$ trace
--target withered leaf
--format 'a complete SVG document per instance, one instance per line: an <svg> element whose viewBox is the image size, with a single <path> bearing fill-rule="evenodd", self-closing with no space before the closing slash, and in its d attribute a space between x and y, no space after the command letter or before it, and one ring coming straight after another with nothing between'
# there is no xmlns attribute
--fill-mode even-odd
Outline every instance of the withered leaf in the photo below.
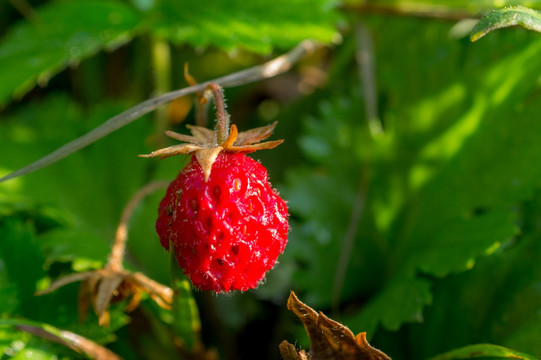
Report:
<svg viewBox="0 0 541 360"><path fill-rule="evenodd" d="M160 306L164 308L169 309L173 301L173 291L168 287L158 283L141 273L132 273L123 269L114 269L110 266L106 266L105 268L93 271L72 274L59 279L55 281L46 289L37 292L36 295L42 295L50 293L65 285L78 281L82 281L79 296L78 305L82 320L84 318L91 302L95 312L98 316L100 325L108 325L109 321L109 306L114 300L119 301L131 297L131 300L126 310L129 311L133 310L139 303L142 293L146 293Z"/></svg>
<svg viewBox="0 0 541 360"><path fill-rule="evenodd" d="M294 346L285 341L280 344L280 351L284 360L302 360L306 359L317 360L391 360L386 354L370 346L366 339L366 333L362 332L356 336L345 326L325 316L322 312L318 313L298 299L293 291L291 293L287 305L288 309L292 311L302 322L309 336L311 343L310 350L307 355L304 351L296 352Z"/></svg>
<svg viewBox="0 0 541 360"><path fill-rule="evenodd" d="M172 146L154 151L152 153L139 155L141 157L159 157L162 159L177 155L195 154L197 160L201 166L204 175L205 181L208 181L213 165L217 158L220 152L235 153L249 153L260 150L267 149L271 149L281 144L284 140L279 140L264 142L260 142L272 135L273 131L277 124L277 121L272 124L239 133L237 128L234 124L228 129L229 135L223 142L219 143L217 137L217 133L210 129L204 127L186 125L192 133L192 136L180 134L170 131L166 131L166 135L172 138L186 143Z"/></svg>

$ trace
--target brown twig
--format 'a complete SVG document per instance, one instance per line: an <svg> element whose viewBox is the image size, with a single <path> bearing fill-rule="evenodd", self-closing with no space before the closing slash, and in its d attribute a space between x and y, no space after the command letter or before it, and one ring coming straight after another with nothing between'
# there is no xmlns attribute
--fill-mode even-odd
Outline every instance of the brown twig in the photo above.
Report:
<svg viewBox="0 0 541 360"><path fill-rule="evenodd" d="M49 329L29 324L19 324L15 326L17 329L42 338L51 341L58 343L71 349L79 353L83 353L92 359L101 360L122 360L122 358L108 349L82 336L69 331L57 329L53 332Z"/></svg>
<svg viewBox="0 0 541 360"><path fill-rule="evenodd" d="M121 271L123 268L123 261L127 239L129 220L131 219L133 212L139 203L148 195L159 189L165 188L169 185L167 181L156 181L146 185L135 193L123 210L120 222L116 230L115 239L106 267L115 271Z"/></svg>

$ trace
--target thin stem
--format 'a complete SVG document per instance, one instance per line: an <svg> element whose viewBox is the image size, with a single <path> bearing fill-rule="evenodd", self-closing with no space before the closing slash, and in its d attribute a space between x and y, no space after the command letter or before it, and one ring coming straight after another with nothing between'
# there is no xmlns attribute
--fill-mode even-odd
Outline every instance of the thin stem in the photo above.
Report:
<svg viewBox="0 0 541 360"><path fill-rule="evenodd" d="M176 258L175 252L170 250L170 272L171 288L174 292L173 305L172 303L173 327L176 336L180 337L182 346L181 350L187 354L194 355L203 348L201 337L201 321L198 306L193 295L191 283L188 278L180 267ZM173 249L173 245L171 242L171 249Z"/></svg>
<svg viewBox="0 0 541 360"><path fill-rule="evenodd" d="M364 96L365 110L370 132L373 138L377 137L383 133L383 128L378 115L377 106L377 91L375 77L375 60L374 49L371 34L369 30L360 20L355 27L356 53L356 58L359 69L359 76ZM337 314L339 308L341 295L353 248L355 243L355 239L364 208L370 173L369 169L364 169L360 178L358 187L351 214L350 220L348 225L336 270L332 300L332 307L333 313Z"/></svg>
<svg viewBox="0 0 541 360"><path fill-rule="evenodd" d="M127 239L128 239L128 225L134 211L139 203L147 196L157 190L168 187L168 181L156 181L148 184L143 187L136 192L124 208L122 213L120 222L116 230L115 239L106 267L115 271L121 271L123 268L123 260L125 252Z"/></svg>
<svg viewBox="0 0 541 360"><path fill-rule="evenodd" d="M69 331L56 328L48 324L41 323L23 320L8 320L19 330L65 346L79 353L83 352L89 358L105 360L122 360L122 358L108 349L80 335Z"/></svg>
<svg viewBox="0 0 541 360"><path fill-rule="evenodd" d="M383 127L380 119L378 115L377 102L377 89L375 77L375 53L371 34L368 28L360 21L355 25L356 53L356 58L359 69L359 77L363 92L364 98L366 116L368 121L370 132L373 138L383 134Z"/></svg>
<svg viewBox="0 0 541 360"><path fill-rule="evenodd" d="M227 139L229 135L230 120L230 116L226 109L225 100L222 87L221 87L215 83L210 83L207 85L207 89L211 90L213 94L216 108L216 120L217 140L220 145L224 143Z"/></svg>
<svg viewBox="0 0 541 360"><path fill-rule="evenodd" d="M36 161L1 178L0 183L14 178L28 174L49 166L54 163L91 144L152 111L162 104L183 96L204 90L209 83L213 82L222 86L227 87L242 85L272 77L287 71L299 60L306 55L315 51L318 47L317 43L306 39L289 52L263 64L196 85L170 92L147 100L109 119L96 128L82 136L64 145Z"/></svg>
<svg viewBox="0 0 541 360"><path fill-rule="evenodd" d="M353 248L360 221L364 210L369 177L369 171L366 171L361 175L353 206L349 222L344 239L336 270L331 304L333 313L337 316L346 273L350 261Z"/></svg>

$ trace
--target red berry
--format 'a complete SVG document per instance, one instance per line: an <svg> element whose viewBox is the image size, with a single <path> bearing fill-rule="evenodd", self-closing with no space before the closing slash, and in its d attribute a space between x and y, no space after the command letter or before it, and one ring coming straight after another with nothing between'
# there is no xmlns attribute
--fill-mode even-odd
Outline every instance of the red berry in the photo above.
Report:
<svg viewBox="0 0 541 360"><path fill-rule="evenodd" d="M221 152L213 164L210 176L206 182L201 166L194 156L190 162L170 185L165 196L160 204L156 228L162 245L168 250L171 243L179 264L195 286L203 290L222 292L255 288L263 279L267 271L271 269L286 246L288 229L288 213L286 203L270 186L266 169L258 162L241 153L234 154Z"/></svg>

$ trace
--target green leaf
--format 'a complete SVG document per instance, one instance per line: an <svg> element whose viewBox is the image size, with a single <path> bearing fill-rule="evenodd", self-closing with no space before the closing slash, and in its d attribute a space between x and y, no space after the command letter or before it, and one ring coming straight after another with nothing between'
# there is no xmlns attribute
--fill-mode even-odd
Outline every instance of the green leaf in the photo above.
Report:
<svg viewBox="0 0 541 360"><path fill-rule="evenodd" d="M118 305L112 309L110 328L99 327L95 314L90 314L87 322L80 324L78 320L77 297L77 284L65 287L52 294L36 297L33 292L46 285L40 281L46 277L45 265L55 278L63 272L70 272L69 266L84 269L105 261L122 208L138 187L146 164L135 156L147 150L137 139L148 130L144 122L138 126L127 128L124 135L101 143L101 147L90 148L84 154L80 153L70 162L60 163L49 172L46 170L34 178L28 177L0 187L0 199L9 206L0 207L3 216L0 221L0 264L7 285L16 286L20 305L11 312L17 315L49 323L75 332L99 342L108 342L114 338L113 332L127 323L129 319ZM106 105L84 115L80 108L64 96L54 96L41 102L31 104L3 119L0 132L0 152L4 154L17 154L3 159L2 166L5 171L19 166L18 162L25 162L68 138L75 137L119 109L119 105ZM156 239L156 246L150 249L140 264L147 265L156 260L153 251L161 256L163 252ZM153 228L153 222L150 217L145 223L147 227ZM142 235L148 243L150 230ZM4 283L0 275L0 287Z"/></svg>
<svg viewBox="0 0 541 360"><path fill-rule="evenodd" d="M520 211L521 237L504 245L491 256L480 260L472 271L451 276L438 282L434 287L434 305L426 310L423 326L416 335L425 340L416 353L430 355L474 342L490 342L526 352L538 358L541 356L539 341L541 334L541 315L538 311L541 307L541 294L539 290L539 279L541 275L541 267L538 260L541 255L541 236L538 224L541 207L541 194L538 190L532 199L520 206ZM446 328L446 335L443 339L435 330Z"/></svg>
<svg viewBox="0 0 541 360"><path fill-rule="evenodd" d="M292 228L291 241L285 256L296 256L301 266L296 279L307 301L328 306L345 229L350 218L356 183L365 161L371 161L372 174L364 212L358 226L342 297L344 303L360 298L361 313L343 322L359 330L375 330L379 324L390 330L397 330L402 323L422 321L424 309L431 301L431 285L434 279L469 270L481 259L492 254L518 234L516 204L530 197L540 183L541 169L532 165L541 155L536 138L541 131L536 104L538 83L536 76L540 71L541 41L528 33L512 34L503 39L508 45L503 54L484 45L445 43L448 29L440 24L422 26L412 20L403 20L394 35L380 36L379 84L384 98L393 103L384 117L386 137L371 143L359 138L340 149L336 145L359 131L347 119L360 117L354 110L346 117L334 103L331 119L335 129L345 127L346 131L329 130L327 116L321 112L317 117L317 125L308 130L301 143L308 157L317 164L310 170L290 172L285 194L292 213L300 217ZM389 52L405 31L425 37L423 44L405 43L404 53L428 59L422 66L407 57L389 60ZM376 29L392 32L383 19ZM447 73L440 72L442 67L453 69ZM363 151L371 153L373 157L363 157ZM333 188L334 199L328 196ZM327 139L318 133L328 133Z"/></svg>
<svg viewBox="0 0 541 360"><path fill-rule="evenodd" d="M31 229L31 224L26 225L18 219L6 218L0 222L0 259L5 277L8 281L12 285L3 289L9 293L15 290L11 287L16 285L16 294L20 295L18 301L21 312L31 315L39 314L33 294L37 289L37 282L46 275L42 267L44 261L44 257L40 250L38 241ZM11 301L8 297L7 301Z"/></svg>
<svg viewBox="0 0 541 360"><path fill-rule="evenodd" d="M299 143L305 154L319 166L312 168L303 165L287 173L286 178L287 186L281 189L281 193L288 202L289 211L301 219L291 221L292 230L289 237L287 248L279 262L297 262L299 269L294 272L295 291L304 291L303 299L317 307L328 306L332 297L337 264L358 189L363 170L359 162L369 151L368 129L352 115L359 110L357 95L332 97L320 103L318 117L308 118L303 121L304 131ZM371 266L377 266L379 251L373 241L365 241L352 259L361 269L354 267L354 271L361 272ZM367 279L361 284L356 276L352 276L346 280L358 285L350 287L344 287L346 291L363 286L370 287L377 281L376 277ZM282 271L280 266L274 271Z"/></svg>
<svg viewBox="0 0 541 360"><path fill-rule="evenodd" d="M541 154L534 135L541 131L541 124L536 120L537 109L525 100L531 95L537 85L531 75L538 73L541 69L535 60L541 55L541 41L535 41L486 70L476 84L469 84L475 100L470 104L470 108L440 135L431 139L420 152L410 174L423 168L425 177L409 183L415 190L388 234L391 239L392 253L389 266L394 269L395 276L400 278L404 272L409 273L421 272L439 277L471 268L477 258L488 255L516 234L515 221L517 216L512 205L529 197L538 185L541 171L530 166ZM412 317L411 311L401 311L395 321L409 321ZM510 80L506 75L506 70L522 68ZM383 321L386 315L382 306L380 316ZM393 307L393 302L388 302L387 307ZM373 312L364 316L377 316ZM370 304L365 311L373 308ZM403 298L398 293L395 298ZM518 103L524 106L512 106Z"/></svg>
<svg viewBox="0 0 541 360"><path fill-rule="evenodd" d="M430 289L430 281L405 275L395 278L392 283L387 285L385 289L377 295L375 299L369 304L356 316L349 317L347 325L350 327L358 326L358 329L372 337L381 323L387 329L397 331L404 322L421 322L423 318L423 311L424 307L432 303L432 295ZM397 299L401 300L397 304Z"/></svg>
<svg viewBox="0 0 541 360"><path fill-rule="evenodd" d="M491 344L476 344L453 350L449 352L431 358L430 360L440 360L465 359L491 357L498 358L507 358L527 360L537 360L534 357L523 353L500 346Z"/></svg>
<svg viewBox="0 0 541 360"><path fill-rule="evenodd" d="M427 226L423 229L426 233L413 235L407 246L408 260L413 269L417 269L425 273L441 277L453 272L458 272L468 270L474 266L476 258L482 255L490 255L504 242L508 240L518 233L515 223L517 216L507 209L498 209L485 214L468 218L452 220L434 227ZM446 229L440 232L436 229Z"/></svg>
<svg viewBox="0 0 541 360"><path fill-rule="evenodd" d="M470 41L477 41L478 40L493 30L519 25L529 30L541 32L541 12L521 6L511 6L503 9L492 11L481 19L473 28L470 37Z"/></svg>
<svg viewBox="0 0 541 360"><path fill-rule="evenodd" d="M50 204L63 209L70 225L46 235L42 244L52 260L64 261L76 258L87 261L104 261L114 235L123 207L144 181L143 175L149 162L135 156L148 151L143 140L151 125L143 121L114 134L90 148L80 152L58 164L48 168L37 174L14 180L0 185L0 198L15 204L22 203ZM50 150L81 134L123 108L123 104L105 104L85 113L67 97L57 95L27 106L6 118L1 127L0 136L0 153L18 155L4 158L1 165L3 171L7 172L33 160ZM163 252L158 245L146 252L147 258L141 258L144 264L153 260L154 253L163 259ZM151 228L153 221L149 217L144 225ZM169 162L163 166L175 167L175 162ZM136 233L130 236L138 237Z"/></svg>
<svg viewBox="0 0 541 360"><path fill-rule="evenodd" d="M15 313L19 306L20 301L19 298L17 286L13 285L5 284L6 280L0 280L0 309L2 309L2 313L0 313L0 318ZM0 259L0 263L2 262Z"/></svg>
<svg viewBox="0 0 541 360"><path fill-rule="evenodd" d="M105 263L111 247L110 242L105 240L94 231L81 224L80 226L64 228L51 231L45 234L41 238L41 245L47 256L47 262L50 264L56 262L72 262L72 268L76 271L84 271L96 269Z"/></svg>
<svg viewBox="0 0 541 360"><path fill-rule="evenodd" d="M70 2L52 2L39 8L33 23L22 21L13 27L0 42L0 77L2 81L0 85L0 105L6 103L12 95L20 97L30 90L36 83L45 84L51 77L70 65L75 65L79 62L103 49L112 49L130 40L137 30L140 20L139 15L123 3L114 1L97 1L86 0Z"/></svg>
<svg viewBox="0 0 541 360"><path fill-rule="evenodd" d="M240 48L263 54L271 52L275 47L282 48L289 48L306 39L311 39L326 43L333 41L339 35L334 27L338 17L335 7L336 3L332 0L318 0L307 3L302 0L278 0L250 1L210 0L205 2L204 6L194 1L186 1L164 0L157 5L157 19L152 26L156 34L177 43L187 43L197 47L215 46L228 51Z"/></svg>

